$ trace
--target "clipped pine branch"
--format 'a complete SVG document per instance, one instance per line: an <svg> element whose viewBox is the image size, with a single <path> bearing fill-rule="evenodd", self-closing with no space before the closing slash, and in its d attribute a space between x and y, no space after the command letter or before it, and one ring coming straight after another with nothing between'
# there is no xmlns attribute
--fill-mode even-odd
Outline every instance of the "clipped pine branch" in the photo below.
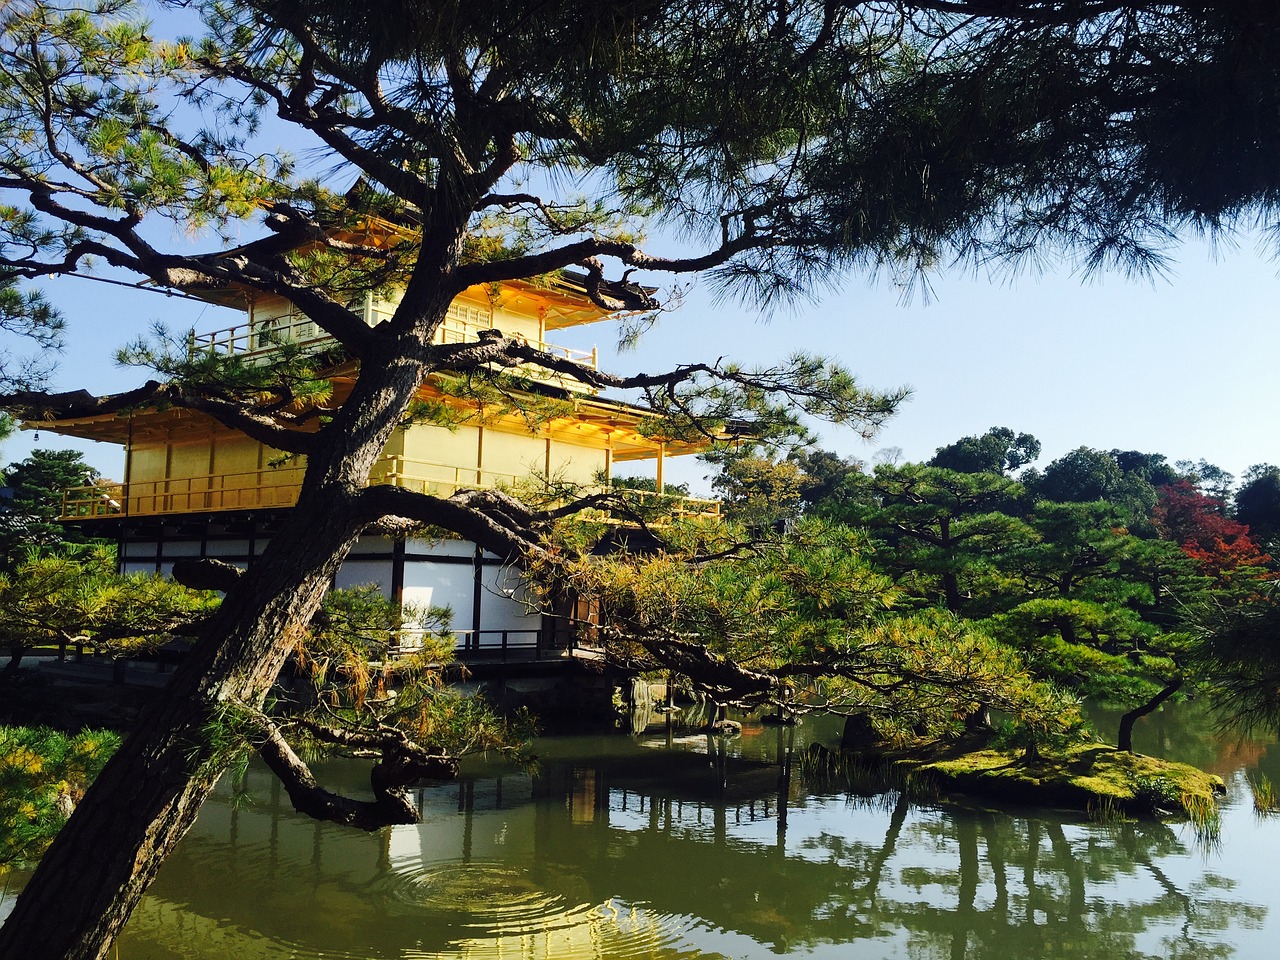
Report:
<svg viewBox="0 0 1280 960"><path fill-rule="evenodd" d="M226 591L240 579L244 571L232 564L213 558L179 559L172 564L171 576L179 583L192 589Z"/></svg>

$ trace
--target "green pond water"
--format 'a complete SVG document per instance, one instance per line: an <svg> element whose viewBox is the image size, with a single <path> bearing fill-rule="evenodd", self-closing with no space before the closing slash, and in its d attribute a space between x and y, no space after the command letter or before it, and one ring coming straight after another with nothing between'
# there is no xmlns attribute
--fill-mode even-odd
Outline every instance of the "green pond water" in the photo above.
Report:
<svg viewBox="0 0 1280 960"><path fill-rule="evenodd" d="M1192 713L1169 710L1147 719L1137 749L1193 762L1223 775L1231 787L1218 843L1205 843L1188 825L1152 823L1095 824L1067 815L948 802L913 804L894 792L872 797L806 784L799 769L784 777L779 757L835 735L832 725L810 724L787 730L747 725L742 736L727 740L682 732L545 739L536 772L472 761L458 782L419 790L424 823L369 835L300 818L264 769L252 765L238 784L227 777L134 916L118 946L120 960L342 958L936 958L1275 958L1280 940L1280 819L1256 816L1245 774L1258 768L1280 784L1280 751L1270 743L1218 741ZM319 769L328 785L356 791L363 773L358 765L332 761Z"/></svg>

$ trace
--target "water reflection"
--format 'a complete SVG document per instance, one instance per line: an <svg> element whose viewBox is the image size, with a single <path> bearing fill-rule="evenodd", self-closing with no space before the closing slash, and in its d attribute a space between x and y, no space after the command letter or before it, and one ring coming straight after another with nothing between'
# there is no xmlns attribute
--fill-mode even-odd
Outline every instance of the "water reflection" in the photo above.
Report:
<svg viewBox="0 0 1280 960"><path fill-rule="evenodd" d="M1238 766L1230 775L1243 800L1226 811L1222 851L1205 855L1186 828L1162 824L1086 824L1058 816L1000 812L954 804L920 807L893 793L867 798L848 792L811 793L786 758L829 732L816 727L749 729L733 741L662 730L653 738L578 738L546 742L537 773L473 765L460 782L419 792L425 823L368 836L296 817L266 771L251 767L243 784L224 783L135 916L119 946L122 960L182 958L647 958L800 956L874 958L1260 957L1273 955L1277 895L1268 881L1280 824L1252 816ZM352 790L360 773L352 765L332 764L324 769L325 780Z"/></svg>

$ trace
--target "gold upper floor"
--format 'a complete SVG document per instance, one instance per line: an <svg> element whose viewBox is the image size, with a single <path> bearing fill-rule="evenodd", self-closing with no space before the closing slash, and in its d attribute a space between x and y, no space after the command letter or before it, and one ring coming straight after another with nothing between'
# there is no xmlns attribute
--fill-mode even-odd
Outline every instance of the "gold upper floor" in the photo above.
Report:
<svg viewBox="0 0 1280 960"><path fill-rule="evenodd" d="M426 423L407 424L395 430L370 476L369 484L387 484L445 497L463 488L500 488L537 493L556 490L594 491L611 481L615 464L643 460L655 461L657 486L661 492L665 458L699 451L704 444L660 439L649 435L642 410L588 396L577 396L561 402L534 422L517 410L489 413L449 427ZM296 501L305 469L305 458L289 457L200 413L171 408L28 424L39 429L124 445L126 457L124 482L80 488L65 493L63 519L87 519L289 507ZM712 501L692 501L685 505L669 502L676 513L714 514L719 511ZM334 373L336 397L344 397L355 371ZM423 398L466 406L425 385L419 390Z"/></svg>
<svg viewBox="0 0 1280 960"><path fill-rule="evenodd" d="M581 285L569 278L559 277L542 282L510 281L499 285L470 287L455 299L435 334L435 343L478 342L482 331L496 330L559 359L566 359L592 370L598 369L598 351L557 345L548 339L548 332L595 322L612 316L590 301ZM211 332L192 333L188 344L192 355L207 353L253 360L267 358L284 341L308 350L322 349L333 343L333 338L285 298L246 290L221 289L204 294L210 301L244 310L243 321ZM392 317L400 301L400 294L394 291L379 295L367 293L347 306L371 328ZM520 375L574 392L596 393L571 377L555 374L539 366L525 365L520 368Z"/></svg>
<svg viewBox="0 0 1280 960"><path fill-rule="evenodd" d="M661 491L664 458L704 450L706 443L665 440L651 434L642 408L605 400L543 368L522 368L520 374L534 383L527 395L531 405L544 407L535 415L516 409L486 411L479 400L450 396L441 379L430 380L419 388L419 398L450 407L460 415L450 427L418 422L396 430L371 475L370 484L385 483L445 497L464 487L511 487L530 482L588 490L611 479L614 463L637 460L657 461L657 490ZM199 413L171 407L28 423L28 427L123 445L127 453L125 482L68 491L63 514L67 520L124 515L156 515L284 507L294 504L306 466ZM545 333L607 317L572 279L560 277L542 282L515 281L492 288L470 288L455 300L437 334L438 343L478 340L480 331L494 329L594 369L597 354L550 345ZM305 347L326 345L330 339L283 298L227 289L210 293L208 299L246 309L243 324L190 337L190 350L248 358L265 357L285 339ZM331 403L339 406L349 394L359 373L358 363L348 362L326 371L333 388ZM390 316L398 301L369 295L351 307L372 327ZM689 504L692 513L716 512L708 500ZM562 391L538 389L538 381Z"/></svg>

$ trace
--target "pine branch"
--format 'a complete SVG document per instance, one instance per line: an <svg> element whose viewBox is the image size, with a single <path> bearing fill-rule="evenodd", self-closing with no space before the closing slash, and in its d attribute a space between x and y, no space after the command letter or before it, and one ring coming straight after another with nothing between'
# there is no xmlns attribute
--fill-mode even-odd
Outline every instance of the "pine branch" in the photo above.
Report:
<svg viewBox="0 0 1280 960"><path fill-rule="evenodd" d="M437 345L432 348L431 361L435 368L462 372L496 367L509 369L532 364L597 389L642 390L655 411L669 410L687 426L708 439L722 439L726 432L716 424L735 411L738 421L754 410L762 413L761 429L779 425L778 410L763 409L766 399L801 407L806 413L839 423L857 423L868 433L882 425L909 393L904 389L883 393L862 389L847 372L821 358L798 355L772 368L745 370L729 364L694 363L656 374L641 373L627 376L610 374L542 350L516 338L488 335L477 343ZM743 431L750 436L752 428L742 421ZM734 391L732 395L719 392L719 388Z"/></svg>
<svg viewBox="0 0 1280 960"><path fill-rule="evenodd" d="M76 419L120 412L162 400L169 389L168 385L155 380L150 380L139 387L121 394L96 396L85 390L51 393L40 391L19 391L0 396L0 408L10 412L20 419L43 421L59 419Z"/></svg>
<svg viewBox="0 0 1280 960"><path fill-rule="evenodd" d="M343 747L376 750L382 757L369 773L375 801L356 800L322 788L308 766L286 740L280 728L264 716L258 716L257 721L261 731L257 752L285 787L295 810L314 819L333 822L371 831L390 825L418 823L421 818L404 788L422 779L450 780L457 776L457 760L422 748L402 735L390 736L380 731L369 736L332 728L313 722L302 724L312 735Z"/></svg>
<svg viewBox="0 0 1280 960"><path fill-rule="evenodd" d="M212 558L179 559L174 562L171 569L171 575L178 583L191 589L227 591L243 576L244 571L232 564Z"/></svg>
<svg viewBox="0 0 1280 960"><path fill-rule="evenodd" d="M95 396L84 390L59 393L39 391L20 391L0 396L0 407L21 419L39 422L79 419L118 413L147 406L170 405L201 412L271 447L292 453L305 454L317 443L316 434L280 426L278 419L258 413L245 403L201 392L196 388L150 380L140 387L122 394Z"/></svg>
<svg viewBox="0 0 1280 960"><path fill-rule="evenodd" d="M315 87L316 75L312 69L298 82L301 96L266 81L258 70L252 66L231 61L195 58L192 63L212 76L238 81L257 91L275 103L282 119L292 122L312 132L334 151L399 197L421 202L426 188L421 179L401 166L359 143L356 139L342 132L341 127L375 130L382 125L370 118L361 118L307 102L304 92ZM312 66L314 59L309 59L300 65Z"/></svg>
<svg viewBox="0 0 1280 960"><path fill-rule="evenodd" d="M513 497L496 490L460 490L448 499L385 485L377 485L361 490L356 501L356 514L366 526L394 518L442 527L476 543L484 549L511 562L543 551L534 528L540 517Z"/></svg>
<svg viewBox="0 0 1280 960"><path fill-rule="evenodd" d="M293 429L282 425L279 418L269 413L259 412L243 401L200 392L198 388L189 388L174 384L168 395L174 405L200 412L266 446L292 454L305 455L313 451L319 441L317 433Z"/></svg>
<svg viewBox="0 0 1280 960"><path fill-rule="evenodd" d="M601 258L613 259L628 267L677 274L700 272L725 264L745 251L778 245L780 241L775 236L744 230L739 236L725 239L718 247L699 256L683 258L670 258L651 255L632 243L605 238L588 238L536 253L509 259L462 265L458 269L459 282L464 286L494 283L544 274L575 265L585 268L588 274L588 293L596 304L607 310L653 310L659 304L640 287L621 281L609 282L605 280Z"/></svg>

